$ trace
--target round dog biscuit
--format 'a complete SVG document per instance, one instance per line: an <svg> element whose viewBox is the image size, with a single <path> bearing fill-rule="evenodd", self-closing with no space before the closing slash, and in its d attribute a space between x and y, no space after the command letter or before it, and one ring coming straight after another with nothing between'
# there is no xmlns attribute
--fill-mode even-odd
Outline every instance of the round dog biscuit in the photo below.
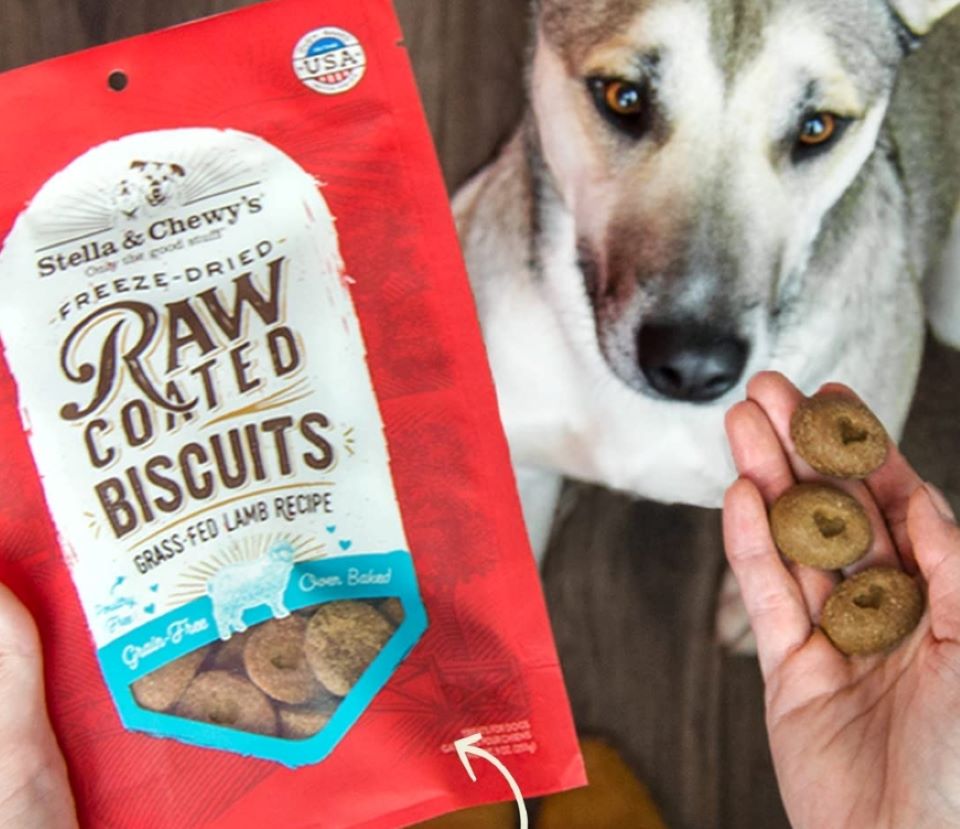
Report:
<svg viewBox="0 0 960 829"><path fill-rule="evenodd" d="M315 697L322 690L304 656L304 645L307 622L299 616L290 616L283 619L275 619L258 626L250 634L243 652L243 663L250 680L269 696L276 700L294 705L304 703Z"/></svg>
<svg viewBox="0 0 960 829"><path fill-rule="evenodd" d="M301 740L310 738L320 732L327 724L335 712L340 700L336 698L329 698L321 704L295 707L279 706L278 715L280 736L293 740Z"/></svg>
<svg viewBox="0 0 960 829"><path fill-rule="evenodd" d="M205 647L181 657L134 682L131 687L134 696L138 704L145 709L161 712L167 710L173 706L196 674L209 649Z"/></svg>
<svg viewBox="0 0 960 829"><path fill-rule="evenodd" d="M791 422L791 437L798 453L811 467L821 474L842 478L864 478L883 464L888 453L889 439L883 426L873 413L862 403L840 394L823 394L803 401L794 412Z"/></svg>
<svg viewBox="0 0 960 829"><path fill-rule="evenodd" d="M266 696L252 683L226 671L209 671L196 676L186 689L176 707L175 713L184 718L229 728L271 736L275 735L277 730L276 715L273 707Z"/></svg>
<svg viewBox="0 0 960 829"><path fill-rule="evenodd" d="M820 626L839 651L849 655L863 655L885 651L897 645L916 628L924 612L923 594L915 580L901 571L890 568L874 568L858 574L839 584L829 596L822 612Z"/></svg>
<svg viewBox="0 0 960 829"><path fill-rule="evenodd" d="M243 654L247 641L253 632L252 628L240 633L235 633L225 642L214 643L214 649L207 667L220 670L228 670L236 672L244 670L243 661Z"/></svg>
<svg viewBox="0 0 960 829"><path fill-rule="evenodd" d="M868 516L859 502L846 492L831 486L819 484L800 484L791 488L776 501L770 511L771 530L776 546L788 558L800 564L821 569L833 570L851 565L866 554L873 540L873 532Z"/></svg>
<svg viewBox="0 0 960 829"><path fill-rule="evenodd" d="M383 601L378 607L379 612L397 627L401 625L405 617L405 612L401 601L398 598L392 597Z"/></svg>
<svg viewBox="0 0 960 829"><path fill-rule="evenodd" d="M389 640L394 631L393 625L375 609L364 603L351 601L341 601L327 604L318 608L308 623L305 646L307 660L316 677L324 687L337 696L346 696L363 673Z"/></svg>

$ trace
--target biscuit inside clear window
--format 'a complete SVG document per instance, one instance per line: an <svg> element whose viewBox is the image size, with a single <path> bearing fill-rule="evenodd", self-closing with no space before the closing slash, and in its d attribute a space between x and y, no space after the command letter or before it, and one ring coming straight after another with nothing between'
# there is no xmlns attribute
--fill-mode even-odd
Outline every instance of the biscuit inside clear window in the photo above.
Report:
<svg viewBox="0 0 960 829"><path fill-rule="evenodd" d="M139 707L231 729L292 740L305 740L321 732L343 700L388 642L404 618L403 606L398 598L336 601L302 609L282 619L272 619L187 654L134 682L130 688Z"/></svg>

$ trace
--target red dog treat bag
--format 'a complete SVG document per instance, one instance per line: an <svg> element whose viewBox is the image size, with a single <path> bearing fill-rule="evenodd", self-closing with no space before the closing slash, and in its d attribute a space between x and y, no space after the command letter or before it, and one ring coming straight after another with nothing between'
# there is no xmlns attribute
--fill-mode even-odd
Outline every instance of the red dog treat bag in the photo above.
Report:
<svg viewBox="0 0 960 829"><path fill-rule="evenodd" d="M0 343L0 456L7 484L0 512L0 573L36 614L45 646L51 714L70 767L84 827L255 827L393 827L510 793L494 772L470 785L452 747L456 739L480 732L530 796L580 784L582 773L536 573L526 545L490 380L443 190L395 20L385 0L322 3L283 0L8 73L0 78L0 106L19 115L0 126L7 158L0 207Z"/></svg>

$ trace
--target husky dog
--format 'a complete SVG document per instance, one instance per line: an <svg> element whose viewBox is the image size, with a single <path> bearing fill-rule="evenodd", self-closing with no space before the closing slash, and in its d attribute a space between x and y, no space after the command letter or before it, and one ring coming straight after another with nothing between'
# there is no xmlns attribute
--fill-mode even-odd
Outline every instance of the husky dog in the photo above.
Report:
<svg viewBox="0 0 960 829"><path fill-rule="evenodd" d="M903 426L919 369L924 331L924 292L935 332L953 346L960 345L960 17L948 13L960 0L541 0L536 6L527 118L499 157L457 194L455 209L535 549L544 546L561 475L579 478L665 502L717 506L734 474L723 433L723 415L758 369L781 370L808 393L829 379L854 386L897 437Z"/></svg>

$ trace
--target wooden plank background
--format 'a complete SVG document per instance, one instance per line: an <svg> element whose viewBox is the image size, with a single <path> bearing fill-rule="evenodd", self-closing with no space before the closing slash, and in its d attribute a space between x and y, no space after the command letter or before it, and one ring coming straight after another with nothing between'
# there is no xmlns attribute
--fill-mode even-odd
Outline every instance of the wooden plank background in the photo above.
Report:
<svg viewBox="0 0 960 829"><path fill-rule="evenodd" d="M782 829L786 824L770 763L763 723L762 692L755 659L725 655L713 643L713 625L717 588L723 569L717 512L643 504L593 487L569 485L543 576L574 708L582 733L609 736L653 791L672 829ZM523 104L522 64L527 35L526 0L396 0L448 184L453 188L489 157L517 120ZM0 70L246 4L241 0L0 0ZM960 506L960 468L950 457L960 444L960 355L931 344L904 447L916 464Z"/></svg>

